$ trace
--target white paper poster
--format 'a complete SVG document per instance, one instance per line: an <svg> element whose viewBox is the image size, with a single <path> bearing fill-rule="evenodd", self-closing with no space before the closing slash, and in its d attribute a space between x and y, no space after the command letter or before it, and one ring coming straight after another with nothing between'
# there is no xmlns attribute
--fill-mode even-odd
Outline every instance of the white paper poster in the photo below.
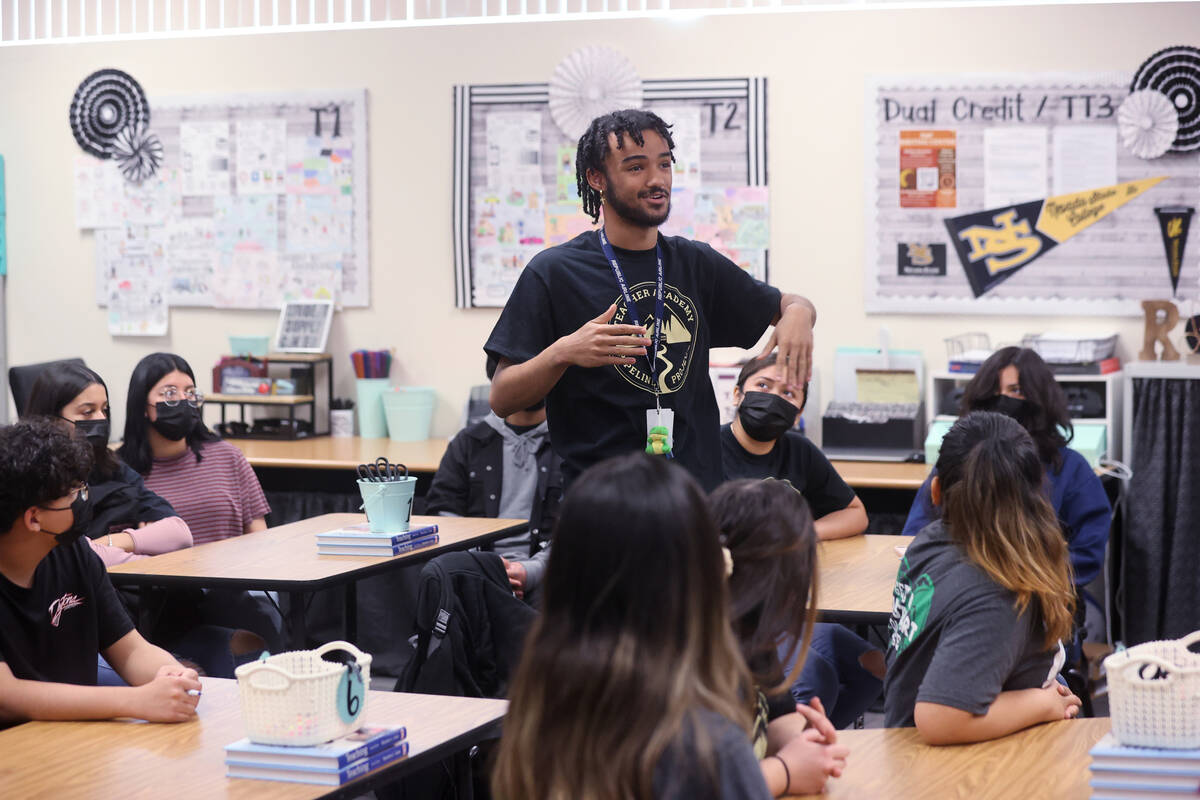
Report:
<svg viewBox="0 0 1200 800"><path fill-rule="evenodd" d="M308 256L286 257L280 292L280 302L311 300L333 300L339 304L343 277L343 262L336 257Z"/></svg>
<svg viewBox="0 0 1200 800"><path fill-rule="evenodd" d="M164 225L170 217L178 216L181 198L182 176L179 170L165 168L159 170L152 176L138 184L125 182L124 189L123 222L129 225Z"/></svg>
<svg viewBox="0 0 1200 800"><path fill-rule="evenodd" d="M284 192L287 162L286 119L264 119L260 120L241 120L235 123L235 142L236 190L239 195L264 194L279 194Z"/></svg>
<svg viewBox="0 0 1200 800"><path fill-rule="evenodd" d="M1039 125L1021 128L989 128L984 130L984 209L991 209L1042 198L1048 195L1047 159L1048 153L1048 129Z"/></svg>
<svg viewBox="0 0 1200 800"><path fill-rule="evenodd" d="M172 219L166 226L166 243L169 304L173 306L213 306L212 288L219 257L216 247L216 233L213 219L204 217Z"/></svg>
<svg viewBox="0 0 1200 800"><path fill-rule="evenodd" d="M168 313L164 231L162 227L131 226L123 229L107 230L97 237L97 257L103 282L108 313L108 328L111 335L148 336L163 336L168 331Z"/></svg>
<svg viewBox="0 0 1200 800"><path fill-rule="evenodd" d="M683 108L676 111L672 111L668 120L672 125L671 134L674 144L673 187L696 187L700 186L701 164L701 112L699 108Z"/></svg>
<svg viewBox="0 0 1200 800"><path fill-rule="evenodd" d="M74 161L75 217L77 227L81 229L115 228L123 225L124 180L117 164L110 160L101 160L88 155L79 155Z"/></svg>
<svg viewBox="0 0 1200 800"><path fill-rule="evenodd" d="M341 195L348 196L352 195L353 169L352 141L343 137L310 137L289 137L286 147L286 191L291 194Z"/></svg>
<svg viewBox="0 0 1200 800"><path fill-rule="evenodd" d="M252 195L214 198L214 216L217 248L223 252L240 251L277 251L279 244L279 228L278 211L280 198L274 195Z"/></svg>
<svg viewBox="0 0 1200 800"><path fill-rule="evenodd" d="M229 122L225 121L206 122L180 122L180 156L183 175L183 195L227 195L232 192L230 165L231 152Z"/></svg>
<svg viewBox="0 0 1200 800"><path fill-rule="evenodd" d="M1074 126L1055 126L1053 133L1053 195L1059 195L1073 193L1117 184L1117 130L1115 126Z"/></svg>
<svg viewBox="0 0 1200 800"><path fill-rule="evenodd" d="M302 254L340 255L353 252L353 205L350 197L339 195L288 195L286 214L286 249L288 253Z"/></svg>
<svg viewBox="0 0 1200 800"><path fill-rule="evenodd" d="M515 185L541 185L541 114L534 112L493 112L487 115L487 165L488 187L493 188Z"/></svg>
<svg viewBox="0 0 1200 800"><path fill-rule="evenodd" d="M214 282L213 303L215 307L253 309L279 307L282 278L277 251L236 250L222 256L218 264Z"/></svg>

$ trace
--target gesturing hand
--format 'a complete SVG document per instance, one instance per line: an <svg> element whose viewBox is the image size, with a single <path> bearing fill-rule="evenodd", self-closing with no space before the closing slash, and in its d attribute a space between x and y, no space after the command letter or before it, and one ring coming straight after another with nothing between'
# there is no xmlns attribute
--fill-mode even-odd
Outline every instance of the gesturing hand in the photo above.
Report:
<svg viewBox="0 0 1200 800"><path fill-rule="evenodd" d="M559 339L555 344L558 360L565 364L586 367L596 367L636 363L637 357L646 355L646 349L651 343L646 336L646 327L626 324L609 325L616 312L616 305L612 304L607 310L572 333Z"/></svg>

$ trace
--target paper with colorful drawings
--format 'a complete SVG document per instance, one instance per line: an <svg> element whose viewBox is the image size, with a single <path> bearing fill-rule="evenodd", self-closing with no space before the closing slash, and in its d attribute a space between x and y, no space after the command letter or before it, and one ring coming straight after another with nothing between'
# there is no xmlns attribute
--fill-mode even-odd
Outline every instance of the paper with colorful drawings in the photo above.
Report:
<svg viewBox="0 0 1200 800"><path fill-rule="evenodd" d="M287 139L286 180L287 194L314 195L343 195L349 197L352 193L352 142L343 137L291 137Z"/></svg>
<svg viewBox="0 0 1200 800"><path fill-rule="evenodd" d="M286 119L261 119L256 120L240 120L235 123L236 191L240 195L284 193L287 158Z"/></svg>

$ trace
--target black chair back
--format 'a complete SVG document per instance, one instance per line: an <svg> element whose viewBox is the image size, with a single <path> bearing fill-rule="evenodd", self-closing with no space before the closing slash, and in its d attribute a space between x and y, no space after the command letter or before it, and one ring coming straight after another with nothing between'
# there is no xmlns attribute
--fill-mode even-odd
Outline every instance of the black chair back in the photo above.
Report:
<svg viewBox="0 0 1200 800"><path fill-rule="evenodd" d="M77 364L81 366L87 366L82 358L72 358L60 360L12 367L8 370L9 385L18 417L23 415L30 398L33 385L39 375L48 367L59 364Z"/></svg>

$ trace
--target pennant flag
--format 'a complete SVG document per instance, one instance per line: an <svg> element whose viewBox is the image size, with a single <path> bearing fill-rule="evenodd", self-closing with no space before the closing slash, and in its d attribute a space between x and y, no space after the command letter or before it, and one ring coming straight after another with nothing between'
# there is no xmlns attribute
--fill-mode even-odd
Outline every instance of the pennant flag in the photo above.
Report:
<svg viewBox="0 0 1200 800"><path fill-rule="evenodd" d="M1155 208L1160 225L1172 287L1173 297L1177 292L1184 252L1191 218L1195 208L1180 206Z"/></svg>
<svg viewBox="0 0 1200 800"><path fill-rule="evenodd" d="M1035 260L1113 211L1167 178L1162 176L1028 202L951 218L944 221L974 294L978 298Z"/></svg>

